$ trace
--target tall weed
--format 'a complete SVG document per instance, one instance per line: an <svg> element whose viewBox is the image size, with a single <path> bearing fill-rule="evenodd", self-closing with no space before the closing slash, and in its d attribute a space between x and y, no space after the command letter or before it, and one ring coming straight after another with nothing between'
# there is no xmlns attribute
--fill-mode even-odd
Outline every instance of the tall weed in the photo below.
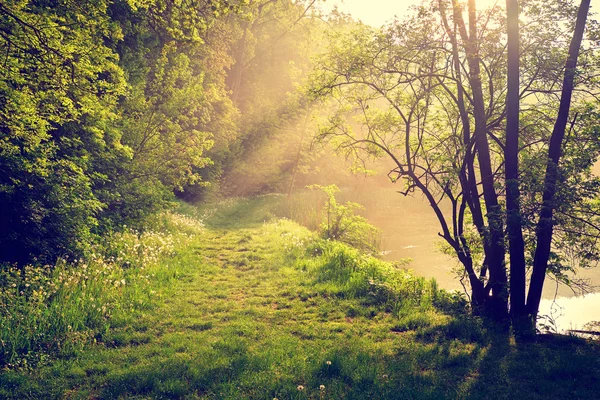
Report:
<svg viewBox="0 0 600 400"><path fill-rule="evenodd" d="M323 208L323 220L320 225L319 231L322 237L343 242L360 249L373 252L377 252L380 235L380 230L368 222L366 218L356 214L356 211L363 208L360 204L352 202L347 202L343 204L339 204L335 196L341 190L335 185L330 185L326 186L318 185L312 185L307 188L320 190L326 197L325 204Z"/></svg>

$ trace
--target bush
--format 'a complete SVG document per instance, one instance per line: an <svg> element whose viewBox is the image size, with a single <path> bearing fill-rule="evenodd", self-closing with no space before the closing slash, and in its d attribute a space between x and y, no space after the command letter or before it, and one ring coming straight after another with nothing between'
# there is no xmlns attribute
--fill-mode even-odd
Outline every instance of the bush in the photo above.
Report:
<svg viewBox="0 0 600 400"><path fill-rule="evenodd" d="M338 204L334 195L340 191L336 185L320 186L322 185L312 185L308 188L321 190L327 196L324 209L324 219L320 226L320 233L323 238L327 239L338 240L360 249L377 253L377 249L380 235L380 230L368 222L364 217L355 214L355 211L364 208L360 205L353 202L347 202L342 205Z"/></svg>

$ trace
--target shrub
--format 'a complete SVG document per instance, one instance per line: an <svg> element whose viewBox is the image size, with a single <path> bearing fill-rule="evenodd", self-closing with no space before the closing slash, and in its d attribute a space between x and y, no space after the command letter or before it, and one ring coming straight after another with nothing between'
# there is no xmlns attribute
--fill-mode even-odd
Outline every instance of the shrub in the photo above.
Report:
<svg viewBox="0 0 600 400"><path fill-rule="evenodd" d="M322 237L327 239L338 240L360 249L369 251L376 252L380 234L380 230L368 222L364 217L355 214L355 211L363 208L361 205L353 202L347 202L342 205L338 203L334 195L340 191L336 185L330 185L326 186L318 185L310 185L309 189L317 189L322 191L327 196L324 208L324 219L320 226L320 233Z"/></svg>
<svg viewBox="0 0 600 400"><path fill-rule="evenodd" d="M404 311L418 309L427 310L449 295L439 290L436 281L414 276L410 271L401 268L396 264L384 261L341 242L320 238L312 238L283 232L281 235L284 240L284 247L289 261L295 262L297 267L308 272L317 285L318 290L337 297L358 299L363 307L378 306L399 314ZM448 297L447 302L451 303L452 299Z"/></svg>

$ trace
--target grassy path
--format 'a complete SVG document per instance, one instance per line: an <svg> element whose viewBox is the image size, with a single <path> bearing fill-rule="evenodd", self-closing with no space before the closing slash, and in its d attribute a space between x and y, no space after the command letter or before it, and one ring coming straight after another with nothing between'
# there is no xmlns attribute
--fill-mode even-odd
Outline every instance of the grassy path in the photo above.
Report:
<svg viewBox="0 0 600 400"><path fill-rule="evenodd" d="M596 380L599 376L598 347L579 342L534 344L525 348L491 337L475 322L445 315L437 310L420 310L426 319L413 318L407 326L400 325L397 313L385 306L367 302L363 298L331 294L336 285L322 279L318 271L290 256L294 247L308 239L311 234L288 220L233 229L207 228L168 262L175 266L185 266L186 273L170 288L163 290L160 305L140 313L128 323L113 327L75 357L65 357L30 372L6 372L1 379L0 397L85 399L94 398L318 399L551 398L597 398Z"/></svg>

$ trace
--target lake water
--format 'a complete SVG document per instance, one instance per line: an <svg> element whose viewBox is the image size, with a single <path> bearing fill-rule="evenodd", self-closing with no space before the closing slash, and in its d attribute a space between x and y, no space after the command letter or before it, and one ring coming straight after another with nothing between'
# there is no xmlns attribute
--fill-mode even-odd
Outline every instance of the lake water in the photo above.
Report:
<svg viewBox="0 0 600 400"><path fill-rule="evenodd" d="M430 207L418 193L413 197L405 197L397 192L398 188L390 183L374 182L372 177L358 183L356 187L343 195L343 200L353 200L365 206L363 214L370 222L382 230L381 248L384 252L384 258L393 261L409 258L413 260L407 265L418 275L435 278L440 287L449 290L464 290L453 270L460 268L456 259L440 252L439 223ZM600 293L592 293L585 296L578 296L569 288L547 279L544 288L543 295L544 299L540 307L540 315L551 315L555 320L559 330L572 329L581 329L588 321L600 321ZM600 285L600 268L578 272L578 277L588 278L592 285Z"/></svg>
<svg viewBox="0 0 600 400"><path fill-rule="evenodd" d="M583 296L563 297L558 297L555 302L553 299L543 299L540 305L539 315L544 316L550 316L556 323L557 332L561 332L571 329L584 329L585 324L591 321L600 321L600 293L590 293Z"/></svg>

